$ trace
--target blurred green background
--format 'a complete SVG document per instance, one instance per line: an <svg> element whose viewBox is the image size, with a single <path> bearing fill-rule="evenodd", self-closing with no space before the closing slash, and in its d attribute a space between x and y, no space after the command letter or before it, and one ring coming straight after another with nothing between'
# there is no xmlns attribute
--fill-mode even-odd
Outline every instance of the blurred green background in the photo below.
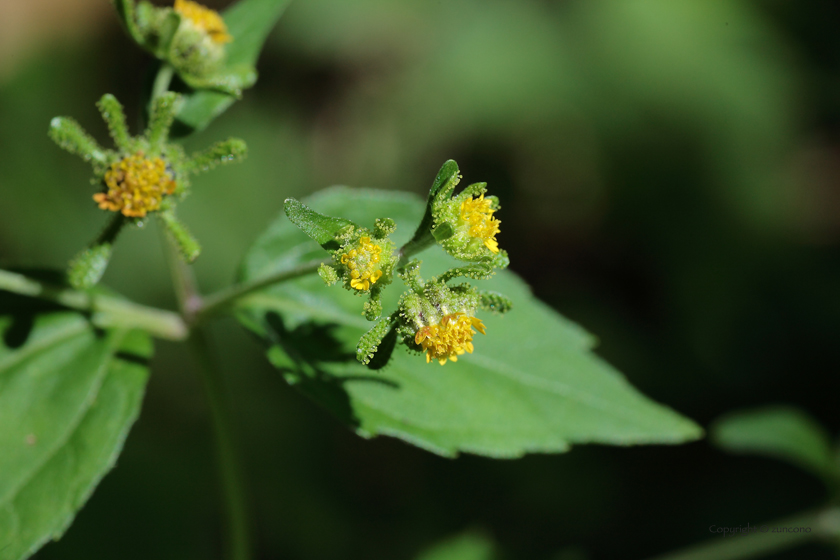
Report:
<svg viewBox="0 0 840 560"><path fill-rule="evenodd" d="M751 405L787 403L803 407L837 434L840 355L840 5L833 1L573 0L311 0L292 2L260 60L261 82L209 129L186 142L193 150L230 134L246 139L251 151L247 161L198 178L179 212L205 247L196 267L205 292L233 281L240 257L291 196L299 197L335 183L424 193L445 158L458 160L466 182L486 181L502 201L500 243L541 298L600 337L600 352L645 393L705 425L724 412ZM724 455L704 441L680 447L579 447L564 455L498 461L468 456L448 461L390 439L363 441L288 387L264 359L260 345L229 319L214 326L213 336L234 403L254 517L258 558L408 560L431 543L470 528L485 532L509 559L640 559L711 537L708 527L756 524L818 504L825 492L818 481L781 462ZM104 143L108 135L93 103L106 91L123 100L138 132L140 91L152 62L124 37L106 0L4 0L0 17L0 265L61 267L100 230L106 218L94 205L87 164L55 147L45 135L52 116L72 115ZM208 416L200 387L180 346L160 342L142 415L120 459L61 542L47 546L36 558L206 559L220 557L221 509ZM123 234L104 282L149 305L175 306L155 224ZM767 558L832 558L829 550L813 545Z"/></svg>

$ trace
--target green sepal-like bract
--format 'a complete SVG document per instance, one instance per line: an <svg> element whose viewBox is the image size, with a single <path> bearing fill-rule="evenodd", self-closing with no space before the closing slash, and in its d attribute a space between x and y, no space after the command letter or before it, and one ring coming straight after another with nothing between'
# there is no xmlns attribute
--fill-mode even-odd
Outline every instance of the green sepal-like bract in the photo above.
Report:
<svg viewBox="0 0 840 560"><path fill-rule="evenodd" d="M363 364L368 365L380 349L385 338L389 333L396 322L395 317L391 316L380 319L367 333L360 338L356 351L356 359Z"/></svg>

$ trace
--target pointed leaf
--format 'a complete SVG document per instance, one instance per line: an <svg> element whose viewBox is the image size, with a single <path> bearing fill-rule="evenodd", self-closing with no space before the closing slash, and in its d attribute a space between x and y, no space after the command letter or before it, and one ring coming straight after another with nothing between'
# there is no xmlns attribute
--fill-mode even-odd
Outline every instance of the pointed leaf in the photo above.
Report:
<svg viewBox="0 0 840 560"><path fill-rule="evenodd" d="M361 436L390 435L445 456L455 456L460 450L496 457L516 457L529 452L563 452L575 443L601 443L623 445L650 443L678 443L698 438L702 431L689 420L639 394L624 377L590 351L594 338L534 298L528 288L515 274L504 270L492 279L474 282L477 287L502 293L513 301L513 309L506 316L480 314L488 333L475 339L475 352L443 367L397 347L389 363L376 372L355 361L356 344L372 325L363 319L361 300L345 290L327 286L315 275L278 285L254 295L241 303L239 320L269 343L269 358L293 385L355 428ZM405 193L333 188L306 199L308 204L326 214L343 216L359 223L369 223L384 215L397 221L397 242L423 217L424 205L417 197ZM283 216L254 245L243 264L243 279L256 279L325 256L322 250ZM440 274L455 262L437 247L420 254L425 275ZM402 288L399 279L382 293L385 314L393 313Z"/></svg>

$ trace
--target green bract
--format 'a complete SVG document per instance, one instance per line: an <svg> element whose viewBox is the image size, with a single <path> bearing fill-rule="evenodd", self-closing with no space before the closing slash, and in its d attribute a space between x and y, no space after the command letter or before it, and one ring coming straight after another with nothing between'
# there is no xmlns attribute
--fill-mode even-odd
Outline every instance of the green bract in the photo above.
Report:
<svg viewBox="0 0 840 560"><path fill-rule="evenodd" d="M152 212L159 215L187 261L196 259L201 248L174 214L175 201L187 194L190 175L211 169L217 165L240 160L246 153L245 142L233 138L217 143L206 150L187 157L181 146L167 142L170 127L181 103L180 95L170 92L156 98L152 104L148 126L143 135L135 137L129 135L123 108L113 95L105 94L97 104L116 146L115 150L104 149L71 118L58 116L51 121L49 135L61 147L84 158L92 164L94 175L92 182L104 190L93 197L102 209L116 212L115 217L91 245L72 260L69 271L69 280L74 287L87 288L97 283L106 269L116 237L128 221L141 226L145 217Z"/></svg>

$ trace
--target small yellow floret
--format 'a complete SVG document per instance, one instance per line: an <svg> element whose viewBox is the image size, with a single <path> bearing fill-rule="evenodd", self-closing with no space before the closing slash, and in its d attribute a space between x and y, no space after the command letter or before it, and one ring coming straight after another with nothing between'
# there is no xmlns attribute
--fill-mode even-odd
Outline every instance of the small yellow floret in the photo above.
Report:
<svg viewBox="0 0 840 560"><path fill-rule="evenodd" d="M426 360L428 364L433 358L443 365L449 360L457 363L457 357L467 352L472 353L474 349L472 339L474 334L473 327L482 334L486 334L485 327L481 320L459 312L444 316L438 325L433 325L420 328L415 336L415 342L420 345L426 353Z"/></svg>
<svg viewBox="0 0 840 560"><path fill-rule="evenodd" d="M213 41L219 44L229 43L234 39L228 32L225 22L217 12L190 0L175 0L174 9L177 13L191 21L195 26L206 32Z"/></svg>
<svg viewBox="0 0 840 560"><path fill-rule="evenodd" d="M482 239L486 247L495 253L499 253L498 243L495 237L500 231L500 221L493 216L494 210L491 205L491 201L484 198L483 194L478 198L470 198L463 201L460 210L460 219L467 224L470 237Z"/></svg>
<svg viewBox="0 0 840 560"><path fill-rule="evenodd" d="M380 256L382 250L380 246L371 242L370 237L365 236L360 238L357 247L341 255L340 262L350 270L350 286L357 290L366 291L382 277L383 273L379 268Z"/></svg>
<svg viewBox="0 0 840 560"><path fill-rule="evenodd" d="M176 188L176 184L166 167L166 162L160 158L146 158L142 152L138 152L112 164L104 176L105 183L108 188L108 192L95 194L93 198L101 209L121 213L127 217L144 217L148 213L159 209L164 196L172 194Z"/></svg>

